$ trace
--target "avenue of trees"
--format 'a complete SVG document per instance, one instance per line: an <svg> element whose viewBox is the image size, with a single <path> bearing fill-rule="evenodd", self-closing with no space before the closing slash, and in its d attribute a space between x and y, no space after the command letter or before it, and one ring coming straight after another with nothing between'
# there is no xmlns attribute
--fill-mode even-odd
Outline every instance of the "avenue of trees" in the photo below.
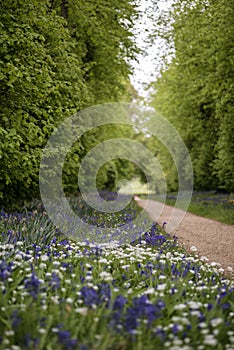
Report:
<svg viewBox="0 0 234 350"><path fill-rule="evenodd" d="M125 101L130 102L135 92L128 79L133 69L131 65L139 50L136 45L133 31L134 23L139 18L138 0L6 0L0 3L0 208L11 206L19 200L24 202L39 196L39 169L42 151L54 129L66 118L87 107L107 102ZM157 16L157 0L152 0L151 4L156 14L154 36L163 38L172 54L165 59L160 75L152 85L151 106L174 125L184 140L190 154L194 169L195 190L219 190L234 192L234 22L234 2L227 0L175 0L170 12L163 16ZM78 140L73 146L66 159L63 176L64 187L68 194L77 191L77 172L83 157L93 147L104 140L123 136L141 142L156 154L165 172L169 192L177 189L177 172L167 151L156 139L147 137L142 133L137 133L127 126L115 127L104 126L92 130ZM145 179L143 174L130 162L121 159L108 162L99 171L97 181L98 189L113 189L116 181L138 175ZM149 169L153 174L155 170L149 163ZM156 190L159 183L155 183Z"/></svg>
<svg viewBox="0 0 234 350"><path fill-rule="evenodd" d="M156 23L156 33L167 41L168 47L172 47L172 59L162 71L160 76L153 85L152 105L178 129L188 148L193 162L194 172L195 188L201 190L224 190L230 192L234 192L234 19L234 2L227 0L181 0L175 2L169 15ZM173 190L173 174L168 167L167 171Z"/></svg>

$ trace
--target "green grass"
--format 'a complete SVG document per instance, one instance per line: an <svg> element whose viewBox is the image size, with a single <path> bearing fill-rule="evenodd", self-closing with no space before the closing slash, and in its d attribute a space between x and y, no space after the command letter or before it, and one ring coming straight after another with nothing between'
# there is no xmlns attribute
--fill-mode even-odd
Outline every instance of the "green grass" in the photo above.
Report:
<svg viewBox="0 0 234 350"><path fill-rule="evenodd" d="M223 194L212 192L194 192L192 196L191 202L189 206L188 211L199 216L208 218L222 222L230 225L234 225L234 194ZM169 205L174 206L176 202L176 194L172 193L167 195L167 198L165 204ZM159 195L149 195L150 199L158 201L162 201ZM183 207L182 203L177 203L177 207ZM141 198L146 198L146 196L141 196Z"/></svg>

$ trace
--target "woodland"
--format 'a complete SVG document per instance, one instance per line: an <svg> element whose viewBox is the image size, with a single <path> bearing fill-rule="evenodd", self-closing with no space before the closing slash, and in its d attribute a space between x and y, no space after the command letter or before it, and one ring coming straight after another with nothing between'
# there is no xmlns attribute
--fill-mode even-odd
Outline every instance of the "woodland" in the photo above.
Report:
<svg viewBox="0 0 234 350"><path fill-rule="evenodd" d="M108 102L129 102L140 99L130 81L130 77L133 72L133 61L137 59L140 50L136 44L136 38L133 29L136 22L140 17L137 0L8 0L0 2L0 207L10 207L19 201L24 202L39 197L38 175L42 151L53 130L67 117L87 107ZM170 11L163 15L157 16L157 0L151 2L155 8L153 32L149 41L153 42L157 38L162 38L168 47L168 54L164 57L160 73L150 87L151 92L150 106L170 121L180 133L190 153L194 170L194 188L198 190L216 190L230 193L234 191L234 112L233 89L234 65L234 5L232 1L224 0L181 0L175 1ZM63 181L67 194L78 191L76 177L80 162L89 149L106 139L117 137L124 137L139 141L156 152L167 178L169 191L175 191L177 187L176 171L169 166L167 153L156 139L147 137L128 127L105 127L92 130L75 143L72 150L68 155L64 167ZM120 159L108 162L99 171L97 182L99 188L113 190L118 179L125 178L130 179L141 172L129 161Z"/></svg>

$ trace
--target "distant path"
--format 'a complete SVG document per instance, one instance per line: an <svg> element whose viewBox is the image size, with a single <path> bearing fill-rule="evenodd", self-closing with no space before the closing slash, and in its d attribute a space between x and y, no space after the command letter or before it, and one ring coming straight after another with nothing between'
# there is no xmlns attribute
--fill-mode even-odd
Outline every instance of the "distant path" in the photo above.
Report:
<svg viewBox="0 0 234 350"><path fill-rule="evenodd" d="M172 235L176 235L178 237L178 241L184 245L187 250L191 252L191 247L196 247L198 256L204 256L208 258L210 263L215 262L222 265L217 268L223 268L229 276L234 277L234 226L225 224L220 222L198 216L167 205L162 206L162 203L151 200L143 200L136 196L134 198L138 205L144 209L154 221L158 222L158 224L162 226L164 222L168 222L164 227L166 232L168 232ZM175 216L183 217L182 221L171 231L170 227L173 227L170 219L173 209ZM231 267L233 271L229 271Z"/></svg>

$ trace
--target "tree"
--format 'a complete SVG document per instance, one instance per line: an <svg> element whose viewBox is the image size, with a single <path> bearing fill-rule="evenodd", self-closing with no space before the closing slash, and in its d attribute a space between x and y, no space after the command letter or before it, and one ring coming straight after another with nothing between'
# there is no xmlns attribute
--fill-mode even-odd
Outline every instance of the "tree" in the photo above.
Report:
<svg viewBox="0 0 234 350"><path fill-rule="evenodd" d="M92 104L121 99L126 96L128 76L131 69L127 61L135 55L136 50L131 31L133 19L137 15L132 1L85 1L13 0L1 2L0 7L1 14L0 29L1 36L0 43L0 89L1 93L0 110L0 205L5 207L13 203L17 200L29 200L39 195L38 176L42 150L55 127L65 118ZM82 145L78 142L74 153L76 157L70 157L70 173L73 173L82 156ZM65 176L69 182L69 171Z"/></svg>
<svg viewBox="0 0 234 350"><path fill-rule="evenodd" d="M170 32L166 31L165 36L174 43L174 57L168 68L162 72L161 76L154 85L155 92L153 98L153 105L161 114L169 119L179 130L190 152L193 162L195 177L195 187L201 189L224 189L228 191L233 191L234 185L233 173L234 169L233 149L234 139L233 129L234 125L233 112L233 86L232 79L234 71L233 62L233 19L234 9L233 4L225 0L218 1L205 1L201 0L189 1L179 1L174 5L170 20Z"/></svg>

